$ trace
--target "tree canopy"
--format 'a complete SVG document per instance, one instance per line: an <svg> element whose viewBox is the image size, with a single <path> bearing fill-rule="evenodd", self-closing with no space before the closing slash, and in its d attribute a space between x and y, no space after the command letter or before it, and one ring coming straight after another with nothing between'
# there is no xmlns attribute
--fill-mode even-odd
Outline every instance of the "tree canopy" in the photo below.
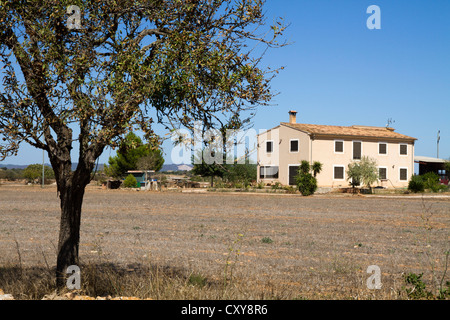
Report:
<svg viewBox="0 0 450 320"><path fill-rule="evenodd" d="M129 132L119 146L116 156L109 158L109 165L105 167L105 172L109 175L115 177L123 177L127 171L139 169L140 170L152 170L159 171L164 163L164 159L162 155L162 150L158 148L153 147L149 144L143 144L142 139L132 132Z"/></svg>
<svg viewBox="0 0 450 320"><path fill-rule="evenodd" d="M30 182L34 182L37 180L38 182L42 182L42 164L33 164L28 166L24 169L23 173L23 177L29 181ZM48 166L44 166L44 179L53 179L54 177L54 173L51 167Z"/></svg>
<svg viewBox="0 0 450 320"><path fill-rule="evenodd" d="M379 177L377 163L375 159L365 156L363 156L360 161L355 161L349 164L347 171L347 178L354 187L360 184L360 183L365 184L370 189L371 185L377 181Z"/></svg>

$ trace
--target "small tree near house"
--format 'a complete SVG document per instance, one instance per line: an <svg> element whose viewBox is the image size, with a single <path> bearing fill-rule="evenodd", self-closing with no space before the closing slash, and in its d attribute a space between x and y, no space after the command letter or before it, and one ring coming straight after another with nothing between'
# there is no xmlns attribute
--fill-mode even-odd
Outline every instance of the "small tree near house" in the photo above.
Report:
<svg viewBox="0 0 450 320"><path fill-rule="evenodd" d="M379 177L377 163L375 159L365 156L363 156L360 161L354 161L348 165L347 174L347 178L352 186L354 188L361 184L366 185L371 191L371 185L377 181Z"/></svg>
<svg viewBox="0 0 450 320"><path fill-rule="evenodd" d="M300 165L299 169L298 174L296 178L297 185L299 190L303 196L308 196L314 194L317 189L317 181L316 177L318 173L322 170L322 164L316 161L311 165L307 160L303 160ZM311 175L311 171L313 172Z"/></svg>

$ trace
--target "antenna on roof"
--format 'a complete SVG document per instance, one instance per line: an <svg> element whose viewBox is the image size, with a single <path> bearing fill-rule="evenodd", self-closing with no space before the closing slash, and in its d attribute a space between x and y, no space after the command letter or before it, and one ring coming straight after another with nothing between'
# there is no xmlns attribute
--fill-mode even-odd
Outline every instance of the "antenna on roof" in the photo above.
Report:
<svg viewBox="0 0 450 320"><path fill-rule="evenodd" d="M391 118L390 117L387 121L386 127L388 128L391 127L392 124L395 123L395 122L396 121Z"/></svg>

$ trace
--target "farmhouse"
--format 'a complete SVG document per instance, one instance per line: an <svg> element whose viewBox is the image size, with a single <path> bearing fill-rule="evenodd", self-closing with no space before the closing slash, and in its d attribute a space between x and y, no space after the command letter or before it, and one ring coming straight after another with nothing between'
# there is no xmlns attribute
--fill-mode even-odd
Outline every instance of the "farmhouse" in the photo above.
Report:
<svg viewBox="0 0 450 320"><path fill-rule="evenodd" d="M400 188L407 187L409 179L414 173L414 143L418 139L398 133L392 127L379 127L355 125L351 126L337 126L296 123L296 111L289 111L289 122L282 122L277 126L258 135L257 140L258 182L271 183L277 181L284 185L294 185L297 172L302 159L311 162L318 161L322 163L322 170L317 176L318 186L336 188L350 186L345 173L349 164L354 161L359 161L364 155L376 159L379 172L379 181L375 184L387 188Z"/></svg>

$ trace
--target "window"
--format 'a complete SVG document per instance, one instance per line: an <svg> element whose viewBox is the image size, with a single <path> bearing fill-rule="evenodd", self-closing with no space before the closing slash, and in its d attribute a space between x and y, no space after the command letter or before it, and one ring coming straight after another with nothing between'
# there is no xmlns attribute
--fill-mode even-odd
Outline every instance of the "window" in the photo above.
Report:
<svg viewBox="0 0 450 320"><path fill-rule="evenodd" d="M344 171L345 167L343 166L334 166L334 180L344 180Z"/></svg>
<svg viewBox="0 0 450 320"><path fill-rule="evenodd" d="M353 160L359 160L361 159L362 151L362 142L358 141L353 141Z"/></svg>
<svg viewBox="0 0 450 320"><path fill-rule="evenodd" d="M299 140L290 140L290 152L298 152L299 150Z"/></svg>
<svg viewBox="0 0 450 320"><path fill-rule="evenodd" d="M273 141L266 141L266 152L268 153L272 153L273 151Z"/></svg>
<svg viewBox="0 0 450 320"><path fill-rule="evenodd" d="M385 167L379 167L379 179L382 180L387 180L387 168Z"/></svg>
<svg viewBox="0 0 450 320"><path fill-rule="evenodd" d="M289 181L289 185L296 185L296 177L298 174L299 165L289 165L288 167Z"/></svg>
<svg viewBox="0 0 450 320"><path fill-rule="evenodd" d="M340 141L336 140L335 143L335 153L343 153L344 151L344 141Z"/></svg>
<svg viewBox="0 0 450 320"><path fill-rule="evenodd" d="M379 143L379 154L382 155L386 155L387 153L387 144L385 143Z"/></svg>
<svg viewBox="0 0 450 320"><path fill-rule="evenodd" d="M408 169L406 168L400 168L399 171L399 175L400 181L407 181L408 179Z"/></svg>
<svg viewBox="0 0 450 320"><path fill-rule="evenodd" d="M278 170L279 172L278 166L261 166L260 169L260 179L277 179L278 177Z"/></svg>
<svg viewBox="0 0 450 320"><path fill-rule="evenodd" d="M407 144L400 144L400 155L407 155Z"/></svg>

